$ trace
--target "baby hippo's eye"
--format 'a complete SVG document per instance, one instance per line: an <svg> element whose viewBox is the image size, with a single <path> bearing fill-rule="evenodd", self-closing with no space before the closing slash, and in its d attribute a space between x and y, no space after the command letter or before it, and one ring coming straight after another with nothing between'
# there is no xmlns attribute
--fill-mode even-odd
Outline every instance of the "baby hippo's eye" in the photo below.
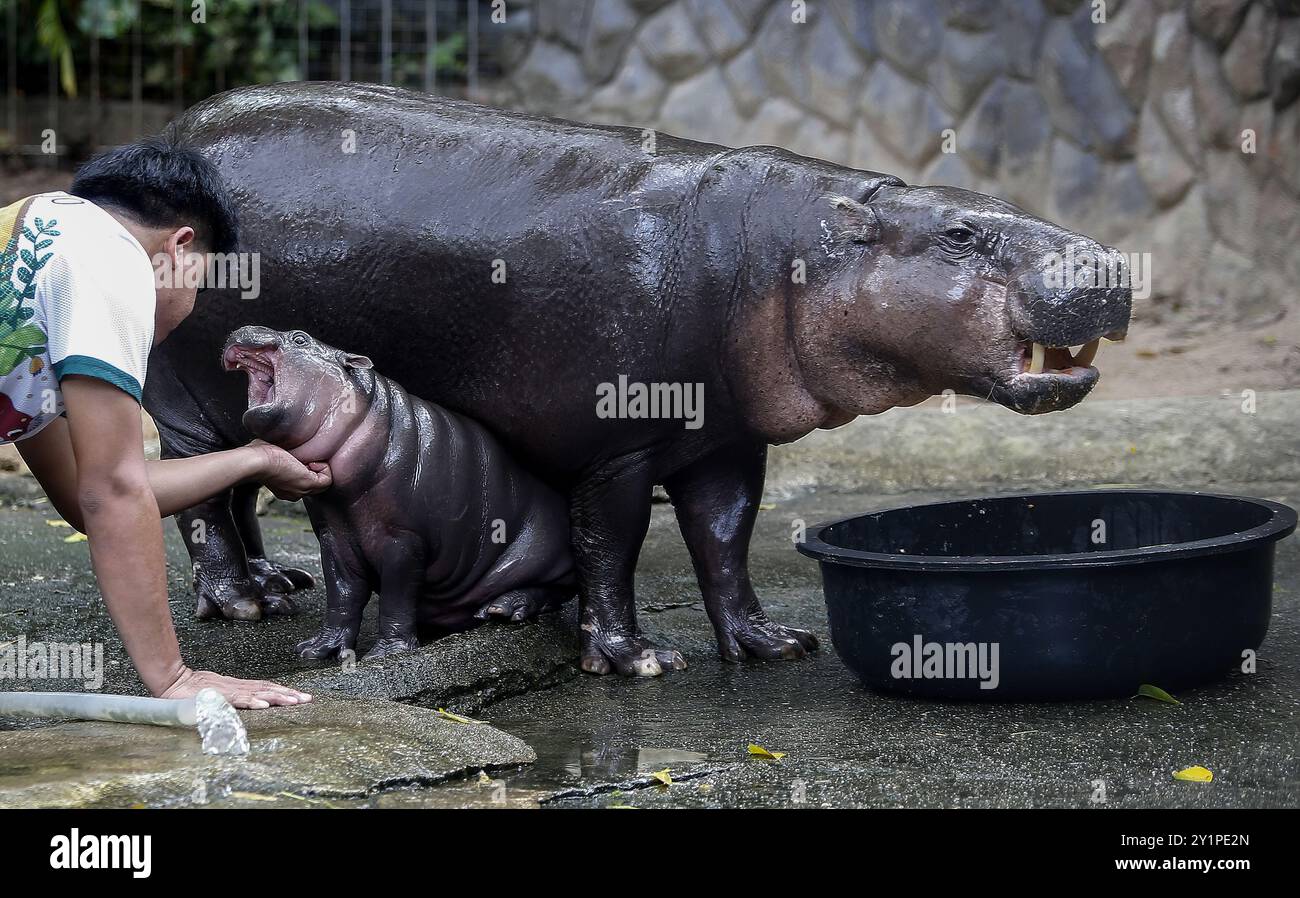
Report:
<svg viewBox="0 0 1300 898"><path fill-rule="evenodd" d="M291 338L293 343L300 346L304 346L308 344L308 336L301 332L295 332Z"/></svg>
<svg viewBox="0 0 1300 898"><path fill-rule="evenodd" d="M948 229L944 235L951 241L955 243L964 245L973 241L975 237L974 232L969 228L963 226L959 226Z"/></svg>

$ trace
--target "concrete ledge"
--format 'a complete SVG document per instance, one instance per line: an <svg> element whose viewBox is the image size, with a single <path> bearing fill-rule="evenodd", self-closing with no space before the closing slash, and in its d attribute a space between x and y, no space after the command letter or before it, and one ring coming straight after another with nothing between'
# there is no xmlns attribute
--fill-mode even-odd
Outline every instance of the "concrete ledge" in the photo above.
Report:
<svg viewBox="0 0 1300 898"><path fill-rule="evenodd" d="M578 675L575 662L578 656L576 602L571 602L558 613L547 614L524 625L490 625L440 638L414 651L362 663L350 668L339 665L290 675L282 680L293 687L312 693L390 699L430 708L444 707L461 714L476 715L483 708L506 697L555 685Z"/></svg>
<svg viewBox="0 0 1300 898"><path fill-rule="evenodd" d="M250 752L245 758L203 755L196 731L112 723L77 722L0 734L0 808L170 806L204 805L234 798L259 803L279 798L286 807L313 797L361 798L398 785L433 785L483 769L528 764L537 756L522 740L482 723L453 723L430 711L394 702L321 697L306 706L240 713L249 734Z"/></svg>
<svg viewBox="0 0 1300 898"><path fill-rule="evenodd" d="M860 418L837 430L821 431L770 452L767 481L769 494L782 498L815 488L868 489L876 492L921 489L1058 485L1072 483L1163 484L1297 480L1300 476L1300 390L1256 394L1253 414L1243 410L1243 397L1087 401L1066 412L1027 417L991 404L959 404L950 414L931 406L894 410L878 416Z"/></svg>

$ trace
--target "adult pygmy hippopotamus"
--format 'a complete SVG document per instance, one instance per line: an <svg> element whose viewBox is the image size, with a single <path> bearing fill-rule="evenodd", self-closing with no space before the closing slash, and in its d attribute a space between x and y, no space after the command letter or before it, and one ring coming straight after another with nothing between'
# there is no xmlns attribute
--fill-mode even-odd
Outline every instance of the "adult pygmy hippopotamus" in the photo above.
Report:
<svg viewBox="0 0 1300 898"><path fill-rule="evenodd" d="M328 461L334 480L330 489L304 501L320 544L328 598L323 632L297 646L303 657L324 658L355 648L363 610L374 590L380 594L379 638L368 658L417 647L417 626L447 632L464 629L492 616L520 621L561 603L576 592L570 553L567 506L562 497L519 467L483 426L408 394L402 387L372 370L371 359L321 344L302 331L285 333L248 325L231 334L221 357L227 370L241 369L248 374L248 407L242 421L253 435L291 451L301 461Z"/></svg>
<svg viewBox="0 0 1300 898"><path fill-rule="evenodd" d="M1043 276L1046 256L1103 266L1116 252L988 196L954 188L923 187L766 147L734 149L620 128L534 117L382 86L294 82L219 94L184 113L170 128L171 138L205 153L222 171L242 219L243 249L260 253L261 294L242 301L234 290L202 295L195 312L152 356L145 397L168 455L187 455L235 445L245 438L243 392L211 365L230 329L254 319L284 330L299 328L381 360L386 372L416 394L484 423L526 466L567 496L580 599L581 666L589 672L652 673L680 662L676 652L651 646L638 630L632 576L649 520L652 486L663 483L672 499L723 658L797 658L816 645L813 635L772 622L758 603L746 556L763 487L766 447L951 389L1031 414L1063 409L1083 399L1098 379L1089 357L1096 339L1126 330L1132 297L1126 283ZM245 554L266 564L247 495L211 501L179 517L185 534L196 516L207 520L206 541L190 545L201 599L241 615L252 602L279 611L284 599L260 600ZM684 385L705 398L703 421L596 414L602 384L623 383Z"/></svg>

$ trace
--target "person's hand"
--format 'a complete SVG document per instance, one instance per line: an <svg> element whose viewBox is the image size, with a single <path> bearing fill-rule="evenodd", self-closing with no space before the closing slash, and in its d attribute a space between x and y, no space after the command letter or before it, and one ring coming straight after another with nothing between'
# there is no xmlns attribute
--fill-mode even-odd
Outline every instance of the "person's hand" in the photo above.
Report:
<svg viewBox="0 0 1300 898"><path fill-rule="evenodd" d="M291 706L310 702L313 696L269 681L249 680L223 676L210 671L197 671L186 668L174 684L161 694L160 698L177 699L193 697L204 688L216 689L233 707L240 709L263 709L273 706Z"/></svg>
<svg viewBox="0 0 1300 898"><path fill-rule="evenodd" d="M292 501L321 491L331 486L332 478L328 464L319 461L304 464L283 448L258 440L249 443L249 448L262 453L262 463L258 479L280 499Z"/></svg>

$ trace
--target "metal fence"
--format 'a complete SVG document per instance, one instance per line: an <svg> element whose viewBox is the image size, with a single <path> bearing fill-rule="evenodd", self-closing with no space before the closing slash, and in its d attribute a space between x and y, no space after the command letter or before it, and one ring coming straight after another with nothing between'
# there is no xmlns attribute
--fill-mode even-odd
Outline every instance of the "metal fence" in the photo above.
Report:
<svg viewBox="0 0 1300 898"><path fill-rule="evenodd" d="M5 109L0 154L73 158L153 132L178 111L214 93L244 84L305 79L367 81L460 96L477 97L480 80L496 75L503 29L485 27L494 9L491 0L208 0L84 0L57 4L68 50L60 55L35 26L47 0L0 0L5 32Z"/></svg>

